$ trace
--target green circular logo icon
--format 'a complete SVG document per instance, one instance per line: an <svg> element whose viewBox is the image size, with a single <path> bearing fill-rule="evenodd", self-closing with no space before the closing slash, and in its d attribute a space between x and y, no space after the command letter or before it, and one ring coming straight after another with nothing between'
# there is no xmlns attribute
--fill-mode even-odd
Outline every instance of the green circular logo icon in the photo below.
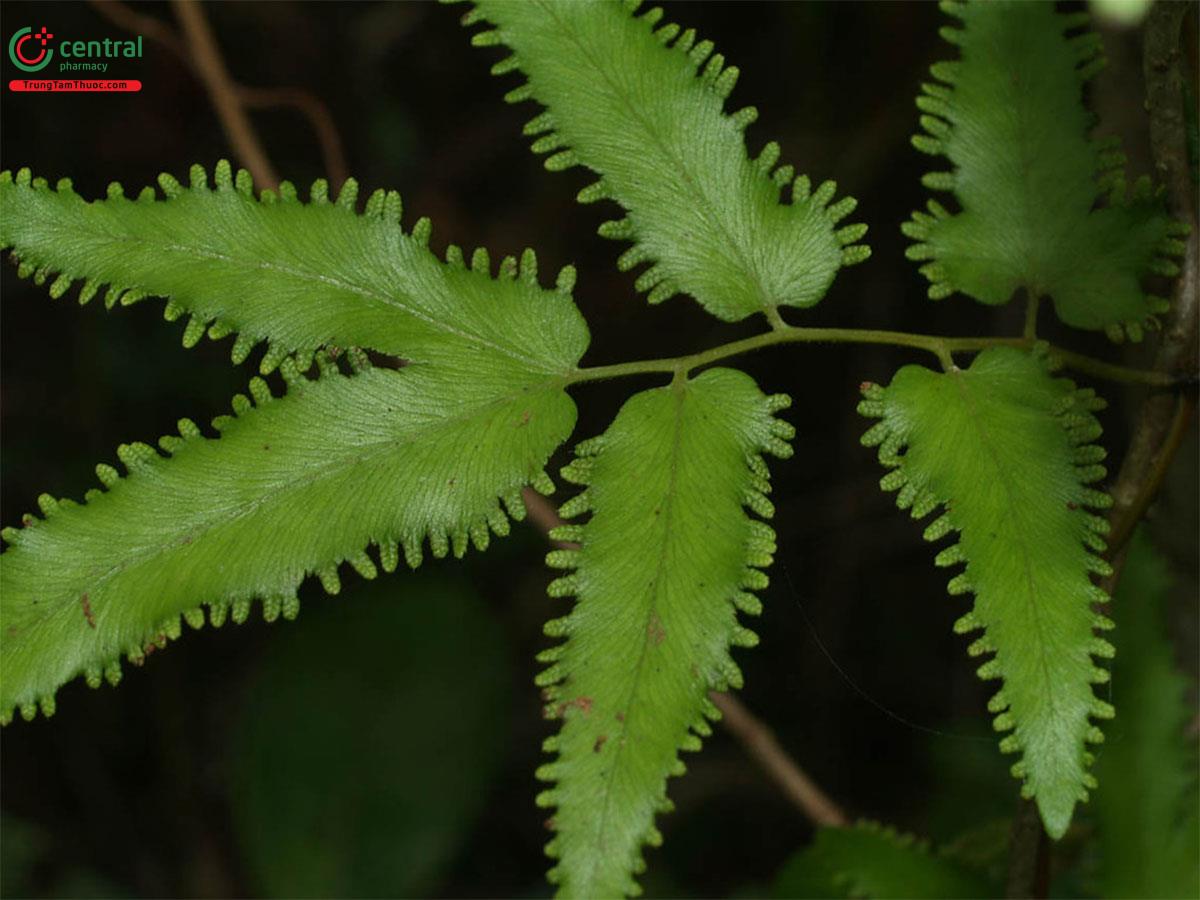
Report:
<svg viewBox="0 0 1200 900"><path fill-rule="evenodd" d="M48 41L54 37L44 25L37 34L33 32L31 27L26 27L13 34L8 46L9 56L14 65L26 72L35 72L44 68L52 59L54 50L48 47Z"/></svg>

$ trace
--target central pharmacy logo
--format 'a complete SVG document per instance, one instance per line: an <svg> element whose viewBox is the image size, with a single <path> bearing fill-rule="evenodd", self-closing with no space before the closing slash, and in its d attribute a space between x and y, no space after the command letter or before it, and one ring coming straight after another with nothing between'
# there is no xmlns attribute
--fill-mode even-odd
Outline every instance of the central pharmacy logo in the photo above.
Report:
<svg viewBox="0 0 1200 900"><path fill-rule="evenodd" d="M39 32L34 34L31 27L26 27L13 34L8 47L10 59L19 68L27 72L36 72L44 68L53 58L54 50L46 45L55 36L43 25Z"/></svg>

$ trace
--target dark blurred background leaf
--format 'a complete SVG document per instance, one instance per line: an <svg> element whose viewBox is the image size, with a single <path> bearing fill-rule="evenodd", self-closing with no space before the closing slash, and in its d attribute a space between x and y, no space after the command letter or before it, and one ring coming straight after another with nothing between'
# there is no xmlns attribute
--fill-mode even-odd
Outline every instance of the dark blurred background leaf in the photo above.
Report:
<svg viewBox="0 0 1200 900"><path fill-rule="evenodd" d="M508 649L488 607L460 577L439 573L358 586L345 597L309 611L273 641L251 678L233 739L233 812L249 869L265 895L279 897L363 897L427 895L486 801L487 788L509 740Z"/></svg>
<svg viewBox="0 0 1200 900"><path fill-rule="evenodd" d="M1109 613L1124 641L1112 667L1112 698L1124 712L1115 721L1098 753L1096 776L1100 783L1093 802L1093 817L1099 836L1096 861L1100 894L1106 897L1195 897L1200 894L1200 812L1197 808L1197 759L1194 735L1187 733L1196 708L1165 632L1164 608L1173 582L1166 562L1143 529L1134 536Z"/></svg>
<svg viewBox="0 0 1200 900"><path fill-rule="evenodd" d="M874 823L862 822L849 828L821 828L812 844L797 854L783 868L774 885L773 896L780 898L852 897L857 898L955 898L999 896L1000 885L914 838Z"/></svg>

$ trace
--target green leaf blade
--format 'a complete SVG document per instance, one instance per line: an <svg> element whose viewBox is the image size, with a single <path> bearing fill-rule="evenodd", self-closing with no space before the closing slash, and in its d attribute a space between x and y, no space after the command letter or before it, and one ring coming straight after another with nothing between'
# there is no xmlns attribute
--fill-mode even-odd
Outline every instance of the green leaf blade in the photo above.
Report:
<svg viewBox="0 0 1200 900"><path fill-rule="evenodd" d="M1024 781L1023 793L1036 799L1048 832L1057 839L1065 832L1076 803L1085 799L1094 780L1086 771L1091 758L1084 745L1101 739L1089 718L1111 718L1112 708L1095 696L1091 685L1108 679L1090 658L1111 656L1112 646L1092 633L1107 622L1089 607L1107 596L1088 577L1108 567L1095 553L1102 551L1106 522L1086 510L1108 506L1109 498L1083 484L1104 475L1094 462L1104 454L1087 444L1100 433L1091 411L1099 405L1091 391L1077 391L1069 381L1051 378L1036 357L1004 346L981 353L969 369L940 374L915 365L901 368L888 387L868 386L860 411L882 420L863 439L868 445L881 444L880 461L892 471L881 483L888 490L900 489L898 504L920 519L942 505L947 512L925 531L930 541L957 530L959 542L938 555L939 566L966 562L966 570L950 582L950 593L975 593L974 609L954 626L959 633L984 630L969 651L972 656L995 654L978 672L984 679L1001 678L1004 685L989 704L998 731L1013 731L1001 741L1001 750L1023 754L1013 771Z"/></svg>
<svg viewBox="0 0 1200 900"><path fill-rule="evenodd" d="M166 317L193 316L184 338L189 346L207 331L214 336L239 333L232 354L238 362L261 340L271 343L261 368L264 375L289 353L303 362L321 347L361 347L419 362L460 361L466 353L545 373L564 373L575 366L588 343L587 327L568 295L538 287L532 250L505 276L438 260L428 249L428 234L405 233L400 226L400 195L378 191L360 216L352 203L328 203L318 181L309 204L297 201L292 190L273 202L256 200L245 182L235 189L224 162L217 167L216 187L209 189L202 169L194 167L194 187L182 188L164 176L167 198L130 200L114 190L107 199L87 203L64 182L54 190L25 171L0 173L0 243L40 279L60 273L51 294L64 292L71 281L85 280L84 301L102 285L111 285L107 302L133 302L147 296L167 297Z"/></svg>
<svg viewBox="0 0 1200 900"><path fill-rule="evenodd" d="M1179 225L1168 219L1145 179L1128 191L1122 169L1124 157L1108 144L1089 139L1091 119L1082 102L1083 83L1100 62L1100 43L1093 32L1067 36L1079 22L1043 3L975 2L942 4L963 26L945 32L960 50L961 60L932 67L936 83L927 84L917 103L925 132L912 139L917 148L950 161L953 171L932 173L924 181L931 187L952 192L961 210L952 214L935 201L904 226L905 233L920 242L908 251L911 258L927 261L921 271L931 280L930 296L937 299L958 290L989 306L1007 304L1018 289L1050 298L1061 321L1077 328L1108 331L1113 338L1140 338L1147 321L1165 310L1165 302L1143 291L1144 278L1169 266Z"/></svg>
<svg viewBox="0 0 1200 900"><path fill-rule="evenodd" d="M766 578L757 567L768 565L774 546L772 530L747 516L745 504L768 513L762 451L786 455L792 428L772 417L786 399L764 397L748 375L718 368L687 382L634 395L602 437L585 443L563 477L588 485L585 493L562 508L565 516L591 509L593 516L582 528L581 548L565 560L552 553L550 563L574 566L575 572L550 587L552 597L572 591L579 599L570 615L547 626L547 634L567 636L567 641L539 657L552 666L538 681L546 689L546 716L562 720L561 732L547 743L558 755L538 776L557 783L538 802L556 807L552 820L556 836L546 850L559 861L552 874L564 896L607 896L637 893L632 874L641 871L640 846L661 841L653 825L654 813L667 807L666 778L683 770L677 755L681 748L696 750L716 711L706 693L740 686L741 675L730 656L730 644L752 645L754 637L736 623L736 611L745 591L765 587Z"/></svg>
<svg viewBox="0 0 1200 900"><path fill-rule="evenodd" d="M219 422L220 439L203 439L191 423L181 423L181 437L163 439L172 456L166 460L146 445L130 445L120 453L131 474L121 479L104 466L108 492L91 494L85 504L49 501L45 520L27 516L25 528L4 530L10 546L0 557L0 608L5 630L5 651L0 662L0 714L9 719L15 706L31 718L38 703L49 713L57 687L82 672L97 685L103 672L118 678L120 654L139 664L144 655L179 634L181 613L197 626L203 623L202 602L210 605L213 622L244 617L252 598L263 598L265 616L294 613L296 587L313 572L330 592L338 591L337 566L345 560L366 577L375 577L376 563L365 552L372 541L380 546L379 565L390 571L402 554L415 568L426 544L435 557L487 546L490 534L508 533L508 514L522 518L521 486L545 479L541 467L574 426L575 408L561 381L514 370L489 374L413 365L398 371L371 368L353 377L330 374L313 383L293 374L293 378L287 396L271 400L265 383L251 386L259 404L234 403L239 415Z"/></svg>
<svg viewBox="0 0 1200 900"><path fill-rule="evenodd" d="M791 168L774 169L779 147L771 143L757 160L749 160L742 132L755 112L727 115L722 108L738 72L690 29L677 38L678 25L661 25L655 10L637 18L629 6L611 2L483 2L476 9L498 28L476 36L476 43L509 45L534 97L550 110L527 127L527 133L549 132L534 145L535 151L558 151L546 162L549 169L581 164L603 177L597 186L581 193L581 200L613 198L628 211L628 219L602 225L602 235L635 241L622 261L623 268L652 263L637 282L653 304L680 292L692 295L713 315L732 322L779 305L809 307L821 300L840 267L866 259L867 247L853 244L866 229L858 226L838 232L837 222L853 208L853 200L829 206L836 186L829 182L813 193L805 176L792 181ZM784 185L792 185L790 204L780 203ZM526 89L518 89L509 99L524 99Z"/></svg>

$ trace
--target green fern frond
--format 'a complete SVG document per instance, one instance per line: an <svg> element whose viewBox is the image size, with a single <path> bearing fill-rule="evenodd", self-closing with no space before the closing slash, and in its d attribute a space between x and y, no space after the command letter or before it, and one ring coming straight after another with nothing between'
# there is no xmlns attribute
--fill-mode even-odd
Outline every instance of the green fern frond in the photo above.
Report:
<svg viewBox="0 0 1200 900"><path fill-rule="evenodd" d="M832 202L837 185L827 181L814 190L806 176L794 177L792 165L776 166L781 148L772 141L750 160L742 132L758 115L751 106L727 115L723 107L739 73L692 30L661 23L661 8L636 16L637 2L495 2L483 0L463 19L467 25L486 19L496 27L473 36L476 46L507 45L514 54L492 67L495 74L523 70L529 82L507 93L511 102L534 98L548 108L526 125L536 153L551 153L544 165L554 171L581 164L602 177L579 194L580 202L613 199L627 210L628 217L600 225L602 236L634 242L618 262L623 270L650 262L635 284L655 304L681 292L691 295L715 316L732 322L779 305L809 307L821 300L840 267L867 259L869 248L858 243L867 226L839 224L856 206L852 197Z"/></svg>
<svg viewBox="0 0 1200 900"><path fill-rule="evenodd" d="M745 512L770 517L768 473L761 453L788 457L794 428L772 415L790 404L786 396L764 396L749 377L735 370L720 369L630 398L604 435L578 445L577 458L561 475L586 489L561 507L565 519L592 512L586 525L569 525L552 536L581 543L579 550L556 550L546 559L552 567L574 570L549 585L551 597L577 596L573 612L546 625L546 635L567 639L538 657L550 666L536 680L544 690L546 717L563 721L560 732L544 745L557 758L537 770L539 779L556 783L537 798L540 806L556 808L548 824L556 833L546 852L559 861L549 875L564 896L605 897L639 892L632 875L642 870L641 846L662 841L653 823L655 812L670 809L665 790L667 777L684 773L679 750L698 750L718 712L706 693L740 687L742 678L729 647L756 645L758 637L737 623L737 610L755 615L762 607L750 591L763 589L775 544L773 530Z"/></svg>
<svg viewBox="0 0 1200 900"><path fill-rule="evenodd" d="M1178 270L1171 258L1182 254L1179 235L1187 229L1167 217L1146 178L1126 187L1119 142L1088 139L1092 118L1082 104L1083 85L1101 66L1099 35L1089 31L1074 33L1088 17L1057 13L1052 2L942 3L943 10L961 21L962 28L942 28L943 37L960 49L960 61L936 63L918 101L923 132L912 139L917 150L949 160L953 170L927 173L922 182L929 188L952 193L962 210L953 214L934 199L902 227L905 234L919 242L907 249L931 283L928 296L937 300L958 290L988 305L1006 304L1018 288L1051 298L1060 320L1077 328L1106 330L1113 339L1139 339L1167 307L1166 300L1145 294L1140 283L1148 274L1174 275Z"/></svg>
<svg viewBox="0 0 1200 900"><path fill-rule="evenodd" d="M1103 738L1088 717L1111 718L1112 706L1096 697L1091 686L1109 677L1090 657L1110 658L1114 648L1092 632L1112 625L1090 607L1108 598L1088 577L1111 571L1102 558L1107 521L1087 511L1111 506L1109 496L1087 486L1105 477L1103 449L1093 444L1101 430L1092 413L1104 405L1091 390L1077 390L1069 380L1051 378L1039 358L1014 348L996 347L981 353L968 369L942 374L912 364L901 369L887 388L867 384L859 412L881 420L862 437L866 446L879 446L879 461L891 470L880 483L886 491L899 491L897 505L919 520L941 506L945 513L925 529L926 540L935 541L957 530L959 541L936 555L937 566L967 565L949 584L949 594L975 593L975 607L955 624L956 633L984 632L967 650L971 656L995 654L977 670L982 679L1001 679L1004 684L988 704L997 732L1013 732L999 741L1002 752L1023 754L1012 773L1024 781L1023 794L1036 799L1047 831L1056 839L1065 833L1075 805L1096 782L1086 771L1092 757L1084 747Z"/></svg>
<svg viewBox="0 0 1200 900"><path fill-rule="evenodd" d="M823 828L818 831L814 843L788 862L778 877L775 894L781 897L810 896L814 897L893 898L986 898L998 896L1003 892L984 876L957 863L930 849L928 843L874 822L862 821L848 828Z"/></svg>
<svg viewBox="0 0 1200 900"><path fill-rule="evenodd" d="M203 167L192 166L189 188L165 174L158 178L165 200L148 187L134 200L125 198L119 184L110 186L107 199L86 203L63 178L54 189L25 169L0 173L0 248L11 248L21 274L49 284L52 298L65 294L75 280L83 280L78 301L86 303L106 284L105 306L128 305L154 295L167 298L163 316L169 321L191 315L183 332L184 346L237 333L230 356L238 364L262 341L270 342L259 369L267 375L290 353L305 370L319 347L363 347L418 362L461 359L464 353L495 358L497 366L514 362L531 371L560 373L574 366L588 344L587 327L569 297L575 274L569 267L560 273L557 292L539 288L534 252L503 260L494 278L486 249L475 250L468 267L461 250L452 244L443 263L427 248L432 225L421 218L406 235L400 225L402 203L397 192L375 191L361 215L356 212L357 184L349 179L334 202L323 179L313 184L307 205L288 182L255 200L250 176L223 161L217 164L211 189Z"/></svg>
<svg viewBox="0 0 1200 900"><path fill-rule="evenodd" d="M1134 536L1111 606L1121 640L1121 652L1113 667L1113 697L1122 711L1095 765L1102 784L1095 797L1095 814L1100 840L1100 895L1106 897L1200 897L1200 869L1196 865L1200 834L1200 813L1197 809L1197 760L1194 740L1184 734L1196 708L1188 698L1188 681L1179 670L1163 624L1171 580L1167 565L1143 533Z"/></svg>
<svg viewBox="0 0 1200 900"><path fill-rule="evenodd" d="M127 476L104 464L96 471L106 490L89 491L84 504L40 496L42 517L25 516L22 528L5 528L1 534L10 547L0 556L0 615L4 628L4 652L0 659L0 718L8 722L15 706L25 718L53 711L56 688L80 673L93 685L119 679L122 653L135 663L182 632L180 617L197 629L204 624L203 603L213 624L246 619L253 598L262 598L265 618L296 615L296 587L312 573L330 594L339 591L339 567L344 561L365 578L395 568L401 555L412 568L421 562L425 542L435 557L487 546L491 535L509 532L508 516L524 517L520 488L530 482L547 494L554 488L541 467L574 426L575 408L559 380L503 366L484 371L417 365L396 370L371 368L360 351L352 355L363 371L347 378L321 354L322 378L308 381L287 358L280 367L290 386L278 400L258 377L233 403L234 415L213 420L219 439L206 439L194 423L181 419L178 434L159 441L168 458L142 442L118 448ZM378 545L378 561L366 553L370 543Z"/></svg>

